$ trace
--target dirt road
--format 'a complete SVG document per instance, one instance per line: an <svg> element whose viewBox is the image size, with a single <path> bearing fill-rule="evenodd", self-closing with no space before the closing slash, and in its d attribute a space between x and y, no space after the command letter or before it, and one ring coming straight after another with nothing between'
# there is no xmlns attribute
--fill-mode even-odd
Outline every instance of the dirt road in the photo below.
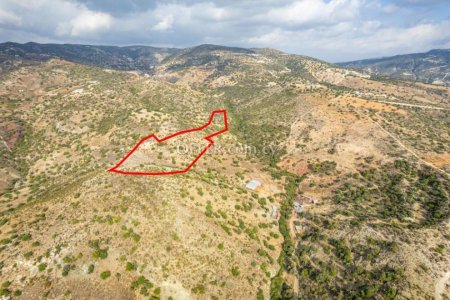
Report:
<svg viewBox="0 0 450 300"><path fill-rule="evenodd" d="M450 271L446 273L445 274L442 278L437 281L435 288L435 299L438 300L442 300L443 298L442 296L445 292L445 296L450 297L450 291L448 288L446 291L446 284L450 279Z"/></svg>
<svg viewBox="0 0 450 300"><path fill-rule="evenodd" d="M450 110L449 108L445 108L436 106L422 105L411 104L399 102L395 102L376 100L371 100L371 101L380 103L387 104L395 105L404 106L412 108L420 108L427 109L444 110Z"/></svg>

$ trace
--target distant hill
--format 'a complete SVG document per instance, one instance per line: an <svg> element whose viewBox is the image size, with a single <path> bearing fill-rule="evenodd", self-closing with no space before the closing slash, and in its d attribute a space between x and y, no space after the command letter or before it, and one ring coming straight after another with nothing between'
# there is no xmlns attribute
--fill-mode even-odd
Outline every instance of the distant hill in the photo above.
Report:
<svg viewBox="0 0 450 300"><path fill-rule="evenodd" d="M207 44L185 49L169 48L162 48L147 46L108 46L65 44L42 44L31 42L23 44L7 42L0 44L0 70L7 70L19 65L32 64L38 61L45 61L52 58L58 58L72 62L119 70L134 70L152 74L157 66L164 65L170 69L177 70L192 66L209 65L222 70L234 62L232 58L222 54L227 53L231 55L254 55L261 54L268 55L267 49L250 49L212 45ZM432 50L426 53L407 54L381 58L361 60L339 63L337 65L347 68L359 69L373 74L442 85L450 85L450 48L441 50ZM270 50L271 55L287 55L280 52Z"/></svg>
<svg viewBox="0 0 450 300"><path fill-rule="evenodd" d="M214 66L219 69L223 69L229 60L223 54L236 54L249 55L257 53L250 49L223 46L207 44L203 44L195 47L183 49L172 55L167 57L162 63L168 65L170 69L182 69L187 67L200 66Z"/></svg>
<svg viewBox="0 0 450 300"><path fill-rule="evenodd" d="M77 63L119 70L129 70L142 71L148 73L153 73L155 67L164 64L170 65L172 69L178 69L190 66L209 64L216 65L219 69L225 62L221 60L219 53L242 54L250 55L256 53L254 49L249 49L205 44L189 48L182 49L172 48L160 48L148 46L124 46L126 47L68 44L42 44L31 42L23 44L10 42L0 43L0 68L5 69L9 69L18 65L18 60L23 60L21 64L32 64L38 61L45 61L52 58L58 58Z"/></svg>
<svg viewBox="0 0 450 300"><path fill-rule="evenodd" d="M4 68L8 68L8 62L12 59L16 60L21 59L33 61L38 60L47 60L51 58L60 58L72 62L97 66L107 68L122 70L139 70L147 72L151 72L155 65L159 64L166 57L179 51L179 49L171 48L161 48L146 46L128 46L124 47L68 44L41 44L32 42L23 44L8 42L0 44L0 65Z"/></svg>
<svg viewBox="0 0 450 300"><path fill-rule="evenodd" d="M410 80L422 81L423 82L444 85L450 85L450 49L443 49L441 50L432 50L426 53L419 53L372 59L361 60L348 62L338 63L338 65L349 68L355 68L364 70L375 74Z"/></svg>

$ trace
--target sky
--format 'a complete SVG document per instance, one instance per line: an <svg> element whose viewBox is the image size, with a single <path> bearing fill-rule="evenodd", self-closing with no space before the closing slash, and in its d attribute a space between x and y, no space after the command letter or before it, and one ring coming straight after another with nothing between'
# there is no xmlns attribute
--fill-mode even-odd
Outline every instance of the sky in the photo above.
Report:
<svg viewBox="0 0 450 300"><path fill-rule="evenodd" d="M105 45L142 45L183 48L204 44L213 44L251 48L268 47L291 53L311 56L331 62L337 62L426 51L439 48L450 48L450 0L221 0L199 1L188 0L170 1L120 0L0 0L0 41L55 43L71 43Z"/></svg>

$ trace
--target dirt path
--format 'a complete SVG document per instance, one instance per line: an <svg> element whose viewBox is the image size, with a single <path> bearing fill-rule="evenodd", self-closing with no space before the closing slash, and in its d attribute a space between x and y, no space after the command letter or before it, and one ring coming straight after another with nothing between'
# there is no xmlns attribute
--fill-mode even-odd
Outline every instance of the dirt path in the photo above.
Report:
<svg viewBox="0 0 450 300"><path fill-rule="evenodd" d="M296 235L294 221L296 217L296 214L294 210L293 211L288 221L289 226L290 234L293 239L295 239Z"/></svg>
<svg viewBox="0 0 450 300"><path fill-rule="evenodd" d="M292 239L294 242L295 248L297 248L296 234L294 222L297 216L296 212L293 209L292 212L288 220L290 235ZM299 286L298 275L290 274L286 273L286 279L289 283L289 284L292 288L295 296L299 294Z"/></svg>
<svg viewBox="0 0 450 300"><path fill-rule="evenodd" d="M445 290L447 281L450 280L450 271L446 273L445 274L442 278L437 281L435 288L435 299L437 300L441 300L443 299L442 294L446 292L446 296L450 296L450 292L448 289L447 291Z"/></svg>
<svg viewBox="0 0 450 300"><path fill-rule="evenodd" d="M399 102L395 102L376 100L369 100L371 101L386 104L396 105L409 107L412 108L421 108L426 109L445 110L450 110L449 108L438 107L436 106L421 105L411 104Z"/></svg>
<svg viewBox="0 0 450 300"><path fill-rule="evenodd" d="M428 162L423 159L417 154L412 150L402 143L402 141L398 139L398 138L388 131L380 124L369 117L370 120L375 124L384 132L387 134L397 142L401 147L407 151L412 155L419 161L424 164L430 167L443 174L447 175L449 174L445 171ZM381 118L377 113L377 117Z"/></svg>

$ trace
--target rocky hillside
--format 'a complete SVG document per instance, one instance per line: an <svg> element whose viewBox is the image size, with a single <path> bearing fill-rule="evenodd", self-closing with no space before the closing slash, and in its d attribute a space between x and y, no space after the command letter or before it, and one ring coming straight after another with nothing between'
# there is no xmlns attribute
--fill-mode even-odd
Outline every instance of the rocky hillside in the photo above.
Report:
<svg viewBox="0 0 450 300"><path fill-rule="evenodd" d="M31 43L21 44L8 42L0 44L0 66L5 69L14 61L16 64L18 59L27 61L46 60L54 58L58 58L77 63L120 70L134 70L146 72L152 72L154 66L160 63L163 59L180 50L172 48L160 48L145 46L132 46L126 47L104 46L66 44L45 44Z"/></svg>
<svg viewBox="0 0 450 300"><path fill-rule="evenodd" d="M450 85L450 49L445 49L441 50L432 50L426 53L419 53L372 59L361 60L349 62L339 63L338 65L349 68L354 68L363 70L373 74L409 80L418 81L441 85Z"/></svg>
<svg viewBox="0 0 450 300"><path fill-rule="evenodd" d="M233 133L217 137L217 146L233 151L206 155L194 169L185 175L158 177L125 176L107 172L144 136L155 133L162 137L184 129L198 127L206 122L212 110L223 105L203 93L168 83L133 74L87 67L57 60L51 60L36 66L23 67L7 74L2 81L1 132L1 269L2 295L35 299L42 297L57 298L65 294L77 299L140 299L157 298L190 299L199 297L254 298L259 294L268 297L271 277L275 275L279 267L277 261L281 241L276 220L270 214L272 204L278 205L283 187L283 181L272 179L257 160L247 160L245 154L233 150L239 143ZM170 156L175 164L196 153L197 140L185 141L181 146L189 151L178 151L177 145L166 152L157 148L155 159L161 161ZM256 195L245 189L245 182L255 177L266 184ZM148 160L139 157L134 161L144 167Z"/></svg>
<svg viewBox="0 0 450 300"><path fill-rule="evenodd" d="M21 58L11 58L14 68L2 71L0 93L3 100L0 104L0 199L0 268L1 296L21 299L58 298L91 299L291 299L296 296L306 299L445 299L450 261L450 179L450 88L429 84L371 78L364 73L339 67L308 57L287 54L271 49L248 49L204 45L180 51L162 59L149 75L82 65L58 59L30 60L28 65L20 64ZM162 136L204 124L211 110L227 108L230 130L216 138L214 147L186 174L163 177L135 177L106 172L132 148L139 139L152 133ZM144 155L134 157L131 168L147 168L159 163L167 169L197 152L181 151L175 144L165 150L149 145L146 151L154 154L150 162ZM263 185L255 190L245 189L246 182L258 179ZM200 145L193 139L182 142L195 150Z"/></svg>

